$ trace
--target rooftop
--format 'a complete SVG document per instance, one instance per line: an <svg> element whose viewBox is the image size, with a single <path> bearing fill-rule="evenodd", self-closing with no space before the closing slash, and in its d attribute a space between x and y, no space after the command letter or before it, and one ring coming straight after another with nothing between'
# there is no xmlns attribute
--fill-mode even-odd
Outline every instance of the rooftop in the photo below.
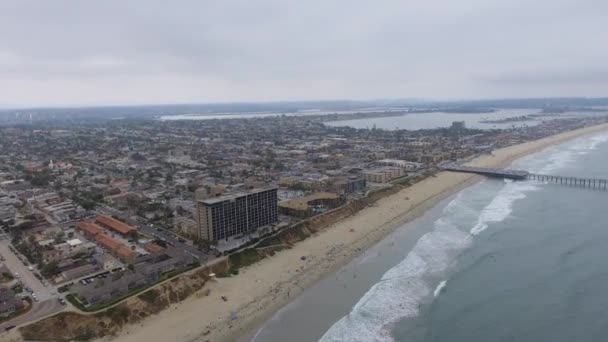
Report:
<svg viewBox="0 0 608 342"><path fill-rule="evenodd" d="M83 231L95 236L95 235L103 233L103 228L96 224L95 223L83 221L84 222L80 222L77 224L77 228L81 229Z"/></svg>
<svg viewBox="0 0 608 342"><path fill-rule="evenodd" d="M99 215L96 217L96 221L113 230L124 235L125 235L134 230L136 229L133 227L123 222L106 215Z"/></svg>
<svg viewBox="0 0 608 342"><path fill-rule="evenodd" d="M308 203L315 200L326 199L336 199L340 197L337 194L328 192L317 192L297 199L286 201L279 204L279 206L293 209L298 210L304 210L308 209Z"/></svg>
<svg viewBox="0 0 608 342"><path fill-rule="evenodd" d="M67 243L68 244L73 247L78 245L82 244L82 241L79 239L75 238L75 239L68 240Z"/></svg>
<svg viewBox="0 0 608 342"><path fill-rule="evenodd" d="M96 241L103 246L108 249L116 251L120 246L124 246L122 243L115 239L105 234L98 234L95 238Z"/></svg>
<svg viewBox="0 0 608 342"><path fill-rule="evenodd" d="M202 200L198 202L208 205L212 205L221 202L234 200L241 197L254 194L271 190L278 190L278 187L266 187L262 188L258 188L248 191L241 191L218 197Z"/></svg>

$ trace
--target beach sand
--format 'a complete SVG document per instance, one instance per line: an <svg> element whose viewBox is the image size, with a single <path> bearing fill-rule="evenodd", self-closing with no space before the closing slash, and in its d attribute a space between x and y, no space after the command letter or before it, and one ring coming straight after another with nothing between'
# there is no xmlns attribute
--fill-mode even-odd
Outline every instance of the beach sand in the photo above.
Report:
<svg viewBox="0 0 608 342"><path fill-rule="evenodd" d="M251 266L241 269L238 276L220 279L201 290L211 289L211 296L195 295L183 302L145 320L140 324L128 327L118 336L108 340L124 342L171 341L234 341L261 324L277 310L322 277L334 271L382 239L395 229L410 220L419 216L438 202L462 188L482 178L474 175L443 172L434 177L430 177L393 195L384 198L373 205L286 250ZM607 123L560 134L539 140L497 150L493 155L484 155L473 160L468 164L478 166L504 166L516 159L544 148L576 137L608 129ZM220 296L226 296L228 301L223 301ZM301 256L306 256L306 260L301 260ZM231 315L236 315L236 319L231 319Z"/></svg>

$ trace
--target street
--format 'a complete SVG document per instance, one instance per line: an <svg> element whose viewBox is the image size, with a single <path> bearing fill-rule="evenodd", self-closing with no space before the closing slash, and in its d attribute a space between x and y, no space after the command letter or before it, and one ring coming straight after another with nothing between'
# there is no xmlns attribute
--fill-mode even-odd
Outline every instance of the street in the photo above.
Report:
<svg viewBox="0 0 608 342"><path fill-rule="evenodd" d="M35 301L33 307L30 311L23 315L15 318L4 323L0 324L0 333L4 332L6 327L13 326L18 326L22 324L31 322L41 318L55 314L64 310L68 305L62 305L56 298L52 298L36 303Z"/></svg>
<svg viewBox="0 0 608 342"><path fill-rule="evenodd" d="M34 276L33 272L28 269L20 259L9 249L10 241L8 237L4 233L0 235L0 253L5 259L4 263L11 272L15 278L19 277L24 287L26 286L32 289L40 301L44 301L52 298L53 296L51 293L52 287L46 286L38 279Z"/></svg>
<svg viewBox="0 0 608 342"><path fill-rule="evenodd" d="M51 286L45 286L39 279L35 277L34 273L27 268L9 248L10 240L8 236L4 233L0 233L0 253L5 259L4 263L16 279L21 281L24 287L30 287L40 301L38 302L32 300L33 307L29 312L16 318L0 324L0 332L4 331L7 326L15 326L53 314L62 311L66 306L59 303L57 293L55 288Z"/></svg>

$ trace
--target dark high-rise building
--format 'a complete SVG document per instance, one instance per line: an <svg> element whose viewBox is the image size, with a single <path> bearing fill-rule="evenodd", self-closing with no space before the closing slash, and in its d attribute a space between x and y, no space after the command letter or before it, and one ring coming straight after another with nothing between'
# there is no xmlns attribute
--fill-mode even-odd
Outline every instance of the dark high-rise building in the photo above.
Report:
<svg viewBox="0 0 608 342"><path fill-rule="evenodd" d="M200 238L204 240L215 241L241 234L254 232L258 228L278 221L277 188L266 188L214 198L197 201L197 213L198 217Z"/></svg>

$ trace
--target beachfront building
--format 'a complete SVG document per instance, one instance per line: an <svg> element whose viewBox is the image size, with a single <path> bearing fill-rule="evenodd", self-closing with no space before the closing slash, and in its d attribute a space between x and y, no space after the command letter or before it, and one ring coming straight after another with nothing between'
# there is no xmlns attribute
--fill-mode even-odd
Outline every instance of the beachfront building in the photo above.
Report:
<svg viewBox="0 0 608 342"><path fill-rule="evenodd" d="M380 183L385 183L397 178L404 176L406 173L404 169L400 167L382 167L377 169L367 170L363 172L364 177L367 182Z"/></svg>
<svg viewBox="0 0 608 342"><path fill-rule="evenodd" d="M334 192L340 194L348 194L361 191L367 186L365 178L357 176L352 176L348 177L344 176L342 177L337 177L332 179L329 186L327 188L330 192Z"/></svg>
<svg viewBox="0 0 608 342"><path fill-rule="evenodd" d="M385 166L399 167L404 169L407 171L415 171L420 169L424 167L424 164L420 163L414 162L398 159L382 159L384 160L379 160L375 162L380 165Z"/></svg>
<svg viewBox="0 0 608 342"><path fill-rule="evenodd" d="M319 214L336 207L343 203L339 195L335 193L325 192L318 192L320 193L315 193L299 198L279 203L279 209L282 214L301 218L305 218Z"/></svg>
<svg viewBox="0 0 608 342"><path fill-rule="evenodd" d="M270 187L244 192L236 193L214 198L197 201L197 217L199 224L199 235L201 239L211 241L226 239L232 236L253 232L260 227L274 223L278 221L277 191L277 187Z"/></svg>

